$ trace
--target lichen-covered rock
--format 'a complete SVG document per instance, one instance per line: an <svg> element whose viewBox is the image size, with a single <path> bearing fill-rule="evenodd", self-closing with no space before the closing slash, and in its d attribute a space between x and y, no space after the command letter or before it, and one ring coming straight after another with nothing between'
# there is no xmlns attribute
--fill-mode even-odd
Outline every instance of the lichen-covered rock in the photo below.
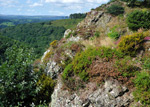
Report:
<svg viewBox="0 0 150 107"><path fill-rule="evenodd" d="M91 83L89 84L90 88L85 88L84 91L79 90L78 92L69 93L69 91L61 89L63 85L61 79L58 79L58 82L52 95L51 107L123 107L127 106L133 101L133 97L129 90L125 87L118 83L117 81L113 80L107 80L104 84L103 86L95 88L92 84L94 84L95 83Z"/></svg>
<svg viewBox="0 0 150 107"><path fill-rule="evenodd" d="M44 57L45 59L46 54L50 52L49 48L45 53L44 51L44 54L41 59L42 64L44 61Z"/></svg>
<svg viewBox="0 0 150 107"><path fill-rule="evenodd" d="M68 38L67 41L70 42L68 41L77 42L83 39L78 36L76 37L71 36L73 37Z"/></svg>
<svg viewBox="0 0 150 107"><path fill-rule="evenodd" d="M69 29L67 29L64 34L64 38L66 38L69 34L69 33L73 32Z"/></svg>
<svg viewBox="0 0 150 107"><path fill-rule="evenodd" d="M47 66L45 70L46 71L48 75L51 75L49 76L53 79L57 78L57 77L60 73L62 71L62 67L58 65L55 61L51 60L47 63Z"/></svg>
<svg viewBox="0 0 150 107"><path fill-rule="evenodd" d="M108 14L107 14L103 11L98 11L94 10L92 11L86 15L88 16L77 26L80 27L86 27L86 28L93 25L95 26L99 26L103 28L106 28L107 23L110 22L112 16Z"/></svg>

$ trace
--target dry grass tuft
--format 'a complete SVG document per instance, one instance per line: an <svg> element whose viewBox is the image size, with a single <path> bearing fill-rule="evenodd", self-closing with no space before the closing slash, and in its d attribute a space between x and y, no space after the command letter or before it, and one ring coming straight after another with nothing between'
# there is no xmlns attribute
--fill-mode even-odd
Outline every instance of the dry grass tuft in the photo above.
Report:
<svg viewBox="0 0 150 107"><path fill-rule="evenodd" d="M98 47L103 46L113 48L111 47L115 47L115 43L114 45L115 42L116 41L108 37L98 37L100 38L96 38L93 40L85 40L80 43L83 44L85 46L87 47L85 48L92 47Z"/></svg>

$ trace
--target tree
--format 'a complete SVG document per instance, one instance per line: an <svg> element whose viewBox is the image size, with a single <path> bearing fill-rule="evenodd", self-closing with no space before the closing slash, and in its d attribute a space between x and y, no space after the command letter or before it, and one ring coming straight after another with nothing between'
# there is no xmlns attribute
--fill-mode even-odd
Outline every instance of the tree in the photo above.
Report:
<svg viewBox="0 0 150 107"><path fill-rule="evenodd" d="M140 28L149 29L150 27L150 12L148 11L141 11L135 10L137 11L134 11L128 15L127 20L128 27L132 30L136 31L137 30Z"/></svg>
<svg viewBox="0 0 150 107"><path fill-rule="evenodd" d="M75 14L70 14L69 18L70 17L72 19L77 19L80 18L78 19L82 18L81 19L86 17L86 14L82 13L73 13Z"/></svg>
<svg viewBox="0 0 150 107"><path fill-rule="evenodd" d="M25 106L29 106L30 103L31 105L32 100L38 92L38 87L36 87L36 83L38 80L38 73L32 71L32 67L31 63L34 58L32 49L29 49L25 47L22 45L17 45L17 43L11 47L6 50L7 60L1 67L0 65L0 106L16 106L20 105Z"/></svg>
<svg viewBox="0 0 150 107"><path fill-rule="evenodd" d="M111 6L107 8L107 12L111 14L116 16L124 13L124 8L121 6L117 5L113 4L115 5L111 5Z"/></svg>

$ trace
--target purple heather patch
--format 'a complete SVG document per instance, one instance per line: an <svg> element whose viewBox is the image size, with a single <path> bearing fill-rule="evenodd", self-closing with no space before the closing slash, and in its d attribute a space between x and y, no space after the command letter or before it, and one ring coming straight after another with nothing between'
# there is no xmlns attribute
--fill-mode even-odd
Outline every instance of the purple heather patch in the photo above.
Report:
<svg viewBox="0 0 150 107"><path fill-rule="evenodd" d="M143 39L149 41L150 39L150 37L146 37Z"/></svg>

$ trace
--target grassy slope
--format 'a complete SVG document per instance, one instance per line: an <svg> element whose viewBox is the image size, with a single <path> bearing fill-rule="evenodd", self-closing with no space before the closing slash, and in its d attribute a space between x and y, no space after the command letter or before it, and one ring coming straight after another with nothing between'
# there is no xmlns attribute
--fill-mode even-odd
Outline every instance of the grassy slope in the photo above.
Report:
<svg viewBox="0 0 150 107"><path fill-rule="evenodd" d="M67 29L74 29L77 25L77 24L83 20L84 19L64 19L60 20L52 21L52 26L63 26Z"/></svg>

